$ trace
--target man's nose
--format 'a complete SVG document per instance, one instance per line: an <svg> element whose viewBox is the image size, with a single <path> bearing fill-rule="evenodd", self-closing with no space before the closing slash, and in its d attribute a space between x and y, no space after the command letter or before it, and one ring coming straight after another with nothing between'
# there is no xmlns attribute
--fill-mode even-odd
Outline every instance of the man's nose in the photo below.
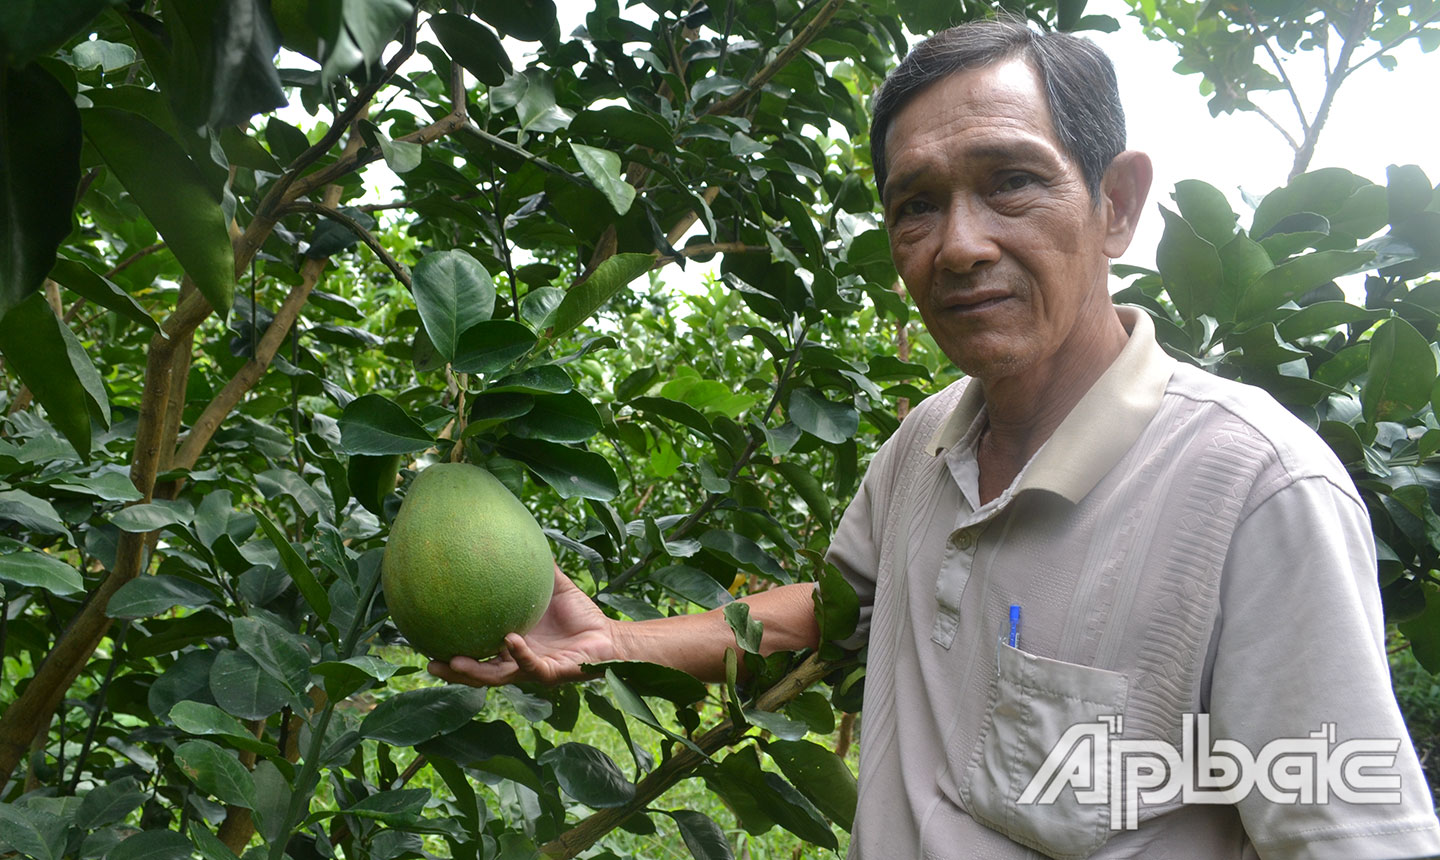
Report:
<svg viewBox="0 0 1440 860"><path fill-rule="evenodd" d="M993 215L975 202L961 199L951 203L945 213L936 261L938 268L956 273L967 273L999 260L1000 250L995 240Z"/></svg>

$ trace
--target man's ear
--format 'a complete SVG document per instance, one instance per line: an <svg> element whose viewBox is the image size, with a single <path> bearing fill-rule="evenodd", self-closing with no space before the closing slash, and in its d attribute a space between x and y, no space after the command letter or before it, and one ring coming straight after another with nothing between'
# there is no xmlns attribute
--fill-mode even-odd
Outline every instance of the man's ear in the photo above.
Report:
<svg viewBox="0 0 1440 860"><path fill-rule="evenodd" d="M1116 156L1107 169L1101 184L1102 203L1107 217L1104 253L1112 259L1120 257L1128 247L1134 235L1153 177L1153 167L1149 156L1143 152L1128 150Z"/></svg>

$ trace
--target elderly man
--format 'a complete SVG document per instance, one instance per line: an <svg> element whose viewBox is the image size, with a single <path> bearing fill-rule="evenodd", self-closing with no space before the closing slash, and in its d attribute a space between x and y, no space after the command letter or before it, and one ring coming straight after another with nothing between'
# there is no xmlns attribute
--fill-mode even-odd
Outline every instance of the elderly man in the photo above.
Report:
<svg viewBox="0 0 1440 860"><path fill-rule="evenodd" d="M915 48L875 98L872 149L894 261L931 335L968 378L922 403L875 457L832 542L830 555L863 599L861 642L869 644L858 808L852 858L1406 858L1440 854L1440 826L1389 686L1372 542L1364 507L1341 465L1316 436L1263 393L1174 362L1157 346L1147 314L1111 305L1107 266L1131 240L1152 179L1148 157L1124 148L1123 120L1111 64L1090 42L1009 21L949 29ZM714 679L732 635L717 614L629 624L613 622L557 572L557 596L543 625L487 664L461 658L431 670L451 680L482 684L577 678L581 661L646 658ZM765 624L766 650L815 645L808 586L799 584L746 599Z"/></svg>

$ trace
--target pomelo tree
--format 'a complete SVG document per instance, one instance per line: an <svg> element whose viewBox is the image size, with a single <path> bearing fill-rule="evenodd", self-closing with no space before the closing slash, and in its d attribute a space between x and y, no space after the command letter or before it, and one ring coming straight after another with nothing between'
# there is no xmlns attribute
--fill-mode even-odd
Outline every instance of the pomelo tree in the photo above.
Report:
<svg viewBox="0 0 1440 860"><path fill-rule="evenodd" d="M992 11L990 3L870 2L597 2L581 16L548 0L347 0L343 2L18 0L0 10L0 409L0 653L0 846L36 858L421 856L424 851L477 858L621 856L624 834L658 833L700 858L732 857L736 834L781 831L823 849L841 845L855 805L853 771L827 738L860 707L864 658L838 650L757 657L758 629L732 597L776 583L815 581L822 631L841 639L855 622L855 599L821 555L870 455L909 405L956 375L909 317L878 218L866 134L866 99L916 34ZM1427 666L1440 670L1434 341L1440 300L1426 276L1440 266L1440 198L1418 169L1399 167L1380 186L1335 168L1297 175L1241 219L1214 189L1192 182L1175 189L1156 271L1128 269L1122 299L1148 308L1174 354L1268 389L1320 431L1354 473L1375 517L1386 608ZM606 665L581 686L491 692L424 683L388 621L377 568L390 521L415 474L444 460L478 463L499 477L545 525L562 565L606 610L631 619L724 606L751 681L712 687L654 665ZM1242 56L1230 7L1139 4L1142 14L1206 49ZM1048 28L1111 28L1115 22L1068 1L1003 4ZM1289 30L1331 11L1256 7L1257 25L1290 51ZM1368 272L1366 302L1347 302L1332 279ZM1407 37L1428 38L1431 5L1409 4ZM670 789L687 780L718 803L688 809ZM580 722L605 726L611 753L575 737ZM1394 42L1372 2L1362 39ZM1249 79L1248 66L1220 63L1213 80Z"/></svg>

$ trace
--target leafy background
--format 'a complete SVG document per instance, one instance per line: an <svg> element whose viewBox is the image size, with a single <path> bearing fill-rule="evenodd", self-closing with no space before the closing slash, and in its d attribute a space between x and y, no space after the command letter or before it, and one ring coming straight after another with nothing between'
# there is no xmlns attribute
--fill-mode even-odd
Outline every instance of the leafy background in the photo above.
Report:
<svg viewBox="0 0 1440 860"><path fill-rule="evenodd" d="M940 26L994 12L987 2L850 1L594 4L579 29L562 31L552 0L347 0L343 2L19 0L0 9L0 380L0 666L0 849L35 858L240 857L780 857L843 849L854 806L854 730L864 679L863 654L754 654L760 631L733 597L786 582L818 581L817 612L827 636L843 637L855 620L855 599L821 555L869 457L907 409L956 374L908 314L877 213L866 132L866 100L909 43ZM1296 159L1286 183L1238 214L1215 187L1189 180L1159 194L1165 226L1153 269L1117 267L1120 300L1147 309L1172 355L1267 389L1325 437L1356 479L1374 520L1399 696L1422 752L1435 748L1440 632L1436 328L1440 321L1440 195L1414 165L1369 178L1308 164L1334 96L1350 71L1412 40L1435 47L1437 3L1209 3L1133 0L1151 36L1175 42L1217 112L1255 109L1250 94L1292 87L1270 60L1323 51L1326 98L1288 134ZM712 686L648 664L612 664L594 681L555 689L437 687L388 622L377 571L388 524L418 470L455 459L488 467L538 516L567 571L612 614L638 619L724 606L752 681ZM1114 30L1080 0L1003 3L1044 28ZM400 180L393 200L373 202L362 189L381 163Z"/></svg>

